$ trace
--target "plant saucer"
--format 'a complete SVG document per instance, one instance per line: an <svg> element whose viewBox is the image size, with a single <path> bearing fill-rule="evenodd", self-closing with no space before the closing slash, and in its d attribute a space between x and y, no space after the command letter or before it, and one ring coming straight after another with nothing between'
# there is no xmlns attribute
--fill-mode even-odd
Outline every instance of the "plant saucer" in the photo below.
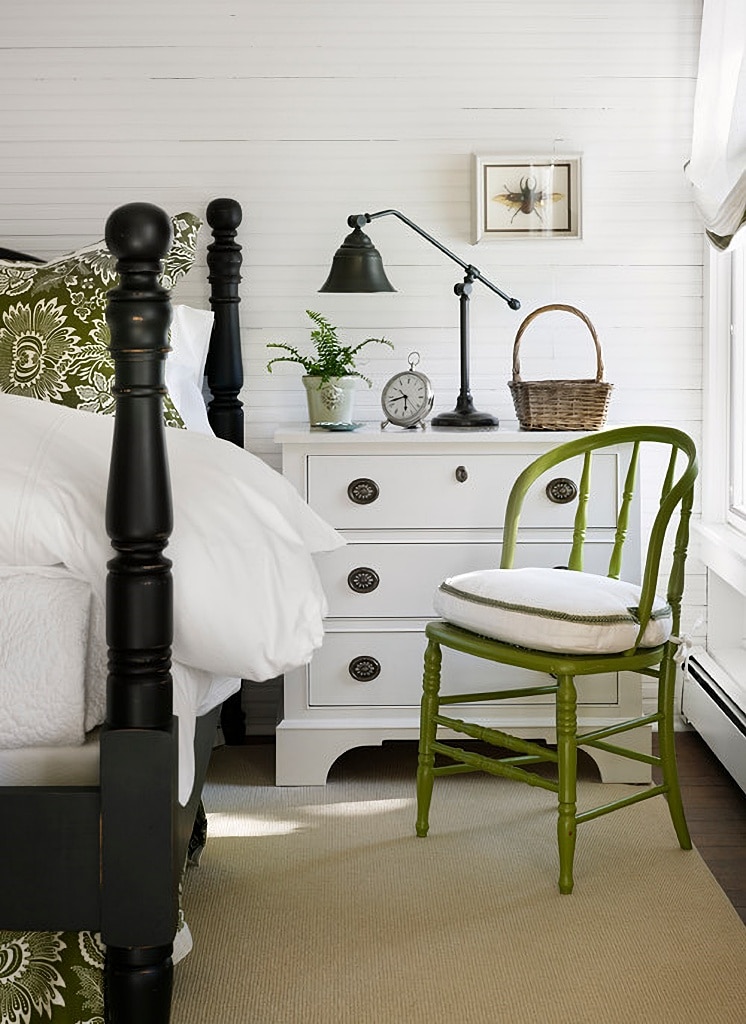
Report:
<svg viewBox="0 0 746 1024"><path fill-rule="evenodd" d="M321 422L314 425L320 428L329 431L352 431L364 425L359 422L339 421L341 422Z"/></svg>

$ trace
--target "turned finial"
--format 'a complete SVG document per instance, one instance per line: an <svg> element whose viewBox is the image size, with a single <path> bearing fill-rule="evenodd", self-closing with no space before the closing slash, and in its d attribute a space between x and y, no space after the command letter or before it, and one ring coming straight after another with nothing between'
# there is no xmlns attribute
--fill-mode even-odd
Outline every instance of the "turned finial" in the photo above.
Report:
<svg viewBox="0 0 746 1024"><path fill-rule="evenodd" d="M206 218L211 228L215 231L235 231L241 223L242 217L241 205L235 200L230 198L216 198L207 205Z"/></svg>
<svg viewBox="0 0 746 1024"><path fill-rule="evenodd" d="M171 222L167 214L157 206L147 203L130 203L115 209L107 219L105 231L105 240L109 249L118 259L151 260L162 260L171 247L172 235Z"/></svg>

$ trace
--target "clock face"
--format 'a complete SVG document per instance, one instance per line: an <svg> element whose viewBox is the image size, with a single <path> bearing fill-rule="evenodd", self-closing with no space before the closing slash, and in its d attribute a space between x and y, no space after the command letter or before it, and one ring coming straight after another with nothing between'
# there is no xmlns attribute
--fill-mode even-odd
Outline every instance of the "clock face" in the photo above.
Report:
<svg viewBox="0 0 746 1024"><path fill-rule="evenodd" d="M395 425L413 426L419 423L431 410L434 396L429 380L422 374L412 369L394 375L384 386L381 397L382 408L388 420Z"/></svg>

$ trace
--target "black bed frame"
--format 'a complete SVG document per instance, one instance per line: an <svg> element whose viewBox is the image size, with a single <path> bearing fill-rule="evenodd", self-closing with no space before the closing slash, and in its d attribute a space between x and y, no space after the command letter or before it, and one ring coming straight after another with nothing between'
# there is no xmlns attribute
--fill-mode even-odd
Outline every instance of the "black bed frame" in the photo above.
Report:
<svg viewBox="0 0 746 1024"><path fill-rule="evenodd" d="M106 948L104 979L106 1021L110 1024L167 1024L170 1018L173 966L171 958L178 913L178 888L215 732L217 711L197 721L195 786L187 808L177 800L177 745L171 684L172 598L171 562L164 554L173 523L162 405L167 331L171 316L170 297L157 280L171 237L169 217L157 207L136 202L115 210L106 223L106 242L118 261L120 285L110 292L107 311L115 369L116 408L105 521L114 552L107 575L107 641L109 648L106 719L100 742L100 785L93 787L0 787L0 811L6 834L0 848L0 928L16 931L99 931ZM242 371L238 316L241 247L234 241L242 210L233 199L216 199L208 206L207 217L214 237L207 254L214 324L207 369L210 423L219 436L243 445Z"/></svg>

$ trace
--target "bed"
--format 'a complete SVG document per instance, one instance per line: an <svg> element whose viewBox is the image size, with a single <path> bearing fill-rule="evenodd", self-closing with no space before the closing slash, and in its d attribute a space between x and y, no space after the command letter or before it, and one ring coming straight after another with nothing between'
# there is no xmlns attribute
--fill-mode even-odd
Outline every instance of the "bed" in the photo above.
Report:
<svg viewBox="0 0 746 1024"><path fill-rule="evenodd" d="M171 312L168 290L193 251L198 222L172 219L150 204L130 204L113 212L106 223L106 243L117 262L113 273L108 252L84 260L108 286L105 313L110 332L111 370L91 327L84 358L79 351L64 382L42 367L24 297L35 265L0 250L0 291L7 293L0 329L0 429L9 440L0 468L0 608L17 609L24 585L47 595L32 652L49 648L61 676L64 658L55 645L54 608L84 609L75 628L66 617L62 631L78 630L76 673L84 688L71 730L73 744L23 732L37 723L24 705L3 716L6 733L0 802L6 839L0 851L0 1022L165 1024L169 1019L174 956L184 931L178 894L187 851L196 844L194 825L220 706L239 689L241 678L267 679L308 660L321 642L326 605L311 553L340 545L339 537L308 509L281 476L243 449L242 378L238 315L241 250L235 239L242 212L235 200L219 199L208 205L207 216L214 237L207 250L212 314L204 366L210 397L203 428L188 429L178 380L165 357ZM47 276L36 308L51 322L60 345L78 337L62 312L56 286L63 277L72 302L91 325L93 302L77 263L63 262ZM56 727L67 713L68 698L48 700L33 668L13 684L34 694L36 719ZM13 379L3 352L15 328ZM52 777L39 767L38 749L53 764ZM29 392L24 375L34 370L38 393ZM96 643L105 617L105 644Z"/></svg>

